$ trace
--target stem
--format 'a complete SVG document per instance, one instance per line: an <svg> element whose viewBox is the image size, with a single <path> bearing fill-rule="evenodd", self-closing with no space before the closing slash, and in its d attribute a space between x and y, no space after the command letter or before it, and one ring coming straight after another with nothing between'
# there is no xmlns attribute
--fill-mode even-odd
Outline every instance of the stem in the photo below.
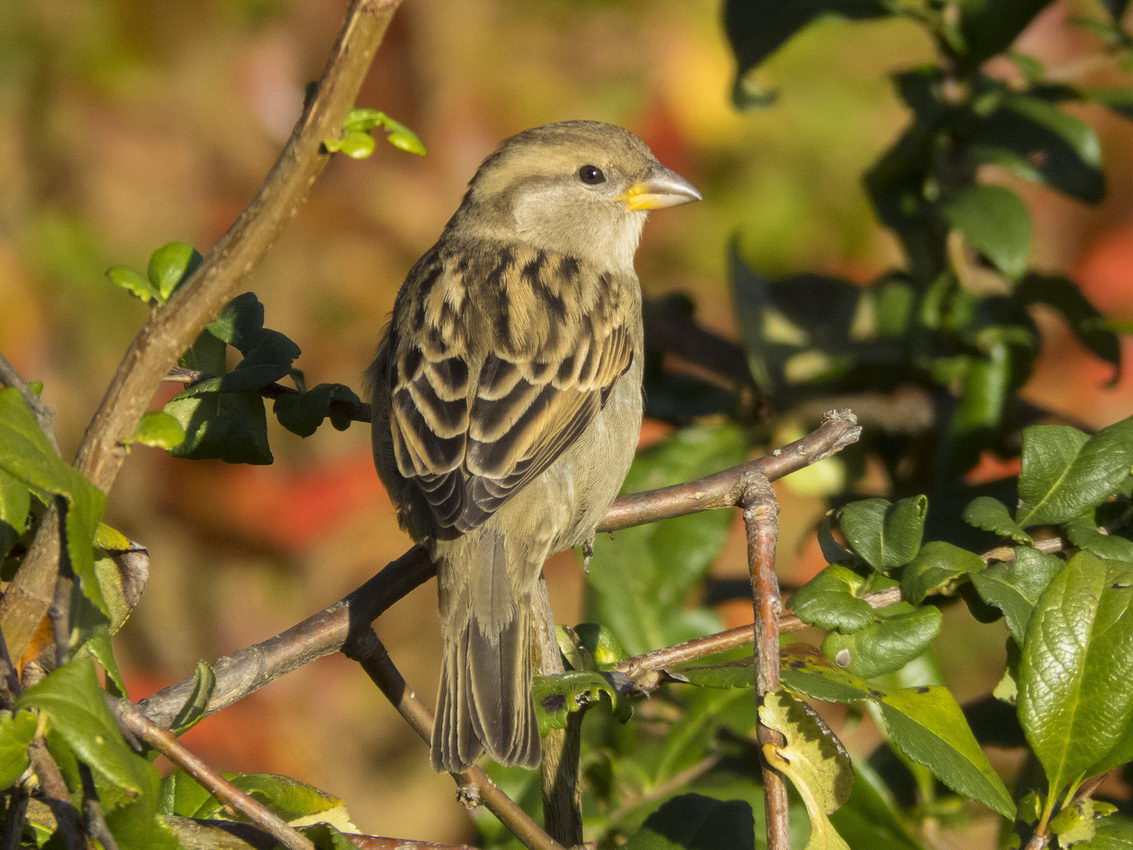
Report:
<svg viewBox="0 0 1133 850"><path fill-rule="evenodd" d="M782 607L775 567L775 553L778 525L778 508L772 488L765 476L754 477L746 489L742 501L747 540L747 554L752 587L754 658L757 709L779 688L779 621ZM781 734L759 722L757 710L757 734L761 747L760 764L764 790L768 850L789 850L788 798L785 778L762 757L762 745L785 746L785 740Z"/></svg>
<svg viewBox="0 0 1133 850"><path fill-rule="evenodd" d="M223 804L239 812L289 850L316 850L312 843L264 805L236 787L185 747L167 730L154 723L138 707L126 700L107 700L124 731L137 737L146 744L164 755L184 770Z"/></svg>
<svg viewBox="0 0 1133 850"><path fill-rule="evenodd" d="M397 669L384 646L371 628L351 634L349 643L342 649L348 656L359 664L391 703L427 745L430 740L434 718L431 712L416 696ZM528 847L534 850L565 850L564 846L548 834L532 819L478 767L474 766L461 774L451 774L458 785L458 798L469 808L482 803Z"/></svg>
<svg viewBox="0 0 1133 850"><path fill-rule="evenodd" d="M579 777L582 711L569 712L566 729L550 731L543 740L541 765L544 824L549 834L562 844L570 846L581 844L583 839ZM540 580L538 595L539 609L539 623L540 675L553 675L565 672L555 633L555 621L544 579Z"/></svg>

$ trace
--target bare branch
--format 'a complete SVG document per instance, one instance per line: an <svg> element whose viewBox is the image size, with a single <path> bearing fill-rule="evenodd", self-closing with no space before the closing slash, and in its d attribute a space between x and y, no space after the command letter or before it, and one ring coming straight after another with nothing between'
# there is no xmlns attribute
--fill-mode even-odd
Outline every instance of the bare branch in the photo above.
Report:
<svg viewBox="0 0 1133 850"><path fill-rule="evenodd" d="M751 630L754 641L754 661L757 736L761 745L771 744L780 748L786 743L781 733L766 726L759 720L758 709L779 687L780 620L782 607L775 567L775 556L778 528L778 505L769 481L758 475L746 486L742 501L754 618ZM764 790L768 850L789 850L788 798L786 781L782 774L768 763L760 749L760 764Z"/></svg>
<svg viewBox="0 0 1133 850"><path fill-rule="evenodd" d="M252 201L188 281L175 292L168 302L152 314L131 343L85 433L76 456L75 467L101 489L109 492L126 454L122 441L130 434L168 369L238 289L281 232L330 158L321 142L339 135L378 46L400 0L354 0L319 81L316 94L309 100L287 143ZM59 556L59 537L46 521L0 604L0 622L13 657L20 658L32 633L50 605Z"/></svg>
<svg viewBox="0 0 1133 850"><path fill-rule="evenodd" d="M233 785L181 744L173 734L153 722L134 704L126 700L107 699L123 730L160 752L180 767L223 804L239 812L290 850L314 850L314 845L265 806Z"/></svg>
<svg viewBox="0 0 1133 850"><path fill-rule="evenodd" d="M360 664L371 679L426 744L431 738L433 715L408 686L371 627L353 634L343 652ZM549 835L494 783L480 768L474 766L467 771L452 775L458 786L458 797L468 808L482 803L528 847L534 850L566 850L563 846Z"/></svg>

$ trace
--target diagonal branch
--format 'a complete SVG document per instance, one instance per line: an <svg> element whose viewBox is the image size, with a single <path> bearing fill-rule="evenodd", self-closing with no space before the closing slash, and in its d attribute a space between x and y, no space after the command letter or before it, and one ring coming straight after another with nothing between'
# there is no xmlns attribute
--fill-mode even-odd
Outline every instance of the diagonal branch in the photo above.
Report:
<svg viewBox="0 0 1133 850"><path fill-rule="evenodd" d="M384 33L401 0L353 0L316 89L296 124L290 138L254 198L193 275L162 307L153 313L131 343L85 432L74 465L101 490L109 491L125 458L122 442L132 432L164 375L216 314L231 299L274 242L306 196L312 184L331 157L322 147L322 141L339 135ZM0 621L12 656L20 659L31 634L50 604L59 555L58 532L39 535L0 604Z"/></svg>
<svg viewBox="0 0 1133 850"><path fill-rule="evenodd" d="M280 634L214 662L216 685L206 712L210 714L229 706L276 679L317 658L340 650L351 632L367 626L389 606L434 575L434 567L420 548L414 547L343 599ZM830 455L856 440L860 431L852 414L848 412L830 413L818 429L799 440L752 461L688 483L618 498L598 530L606 532L699 511L738 505L750 476L760 473L772 481ZM168 726L191 694L194 682L188 678L142 700L140 705L155 722Z"/></svg>
<svg viewBox="0 0 1133 850"><path fill-rule="evenodd" d="M358 662L391 703L427 745L431 738L433 715L408 686L371 627L353 634L343 650L349 657ZM469 808L482 803L501 820L531 850L566 850L563 846L549 835L478 767L473 766L465 772L451 775L458 785L458 797Z"/></svg>

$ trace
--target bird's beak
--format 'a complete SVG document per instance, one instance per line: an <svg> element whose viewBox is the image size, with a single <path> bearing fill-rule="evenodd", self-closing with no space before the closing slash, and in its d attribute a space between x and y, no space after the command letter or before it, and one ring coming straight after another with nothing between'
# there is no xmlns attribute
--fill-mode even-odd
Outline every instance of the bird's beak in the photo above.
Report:
<svg viewBox="0 0 1133 850"><path fill-rule="evenodd" d="M634 184L618 198L625 203L627 210L651 210L674 206L702 199L701 194L691 183L673 171L657 163L648 178Z"/></svg>

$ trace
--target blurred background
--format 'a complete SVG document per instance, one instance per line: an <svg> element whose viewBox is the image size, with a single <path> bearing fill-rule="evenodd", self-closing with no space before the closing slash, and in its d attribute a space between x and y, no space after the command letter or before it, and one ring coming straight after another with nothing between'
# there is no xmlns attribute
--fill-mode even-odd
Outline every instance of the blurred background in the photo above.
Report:
<svg viewBox="0 0 1133 850"><path fill-rule="evenodd" d="M931 58L931 47L917 29L902 23L821 22L795 39L759 72L780 94L772 109L740 115L728 100L734 68L716 0L464 0L404 0L357 105L380 108L417 131L429 153L420 159L382 144L368 161L336 157L250 283L268 312L266 323L300 343L307 383L340 382L358 388L405 271L439 234L477 165L500 139L529 126L571 118L601 119L627 126L704 192L704 202L652 217L637 265L647 294L688 293L701 323L725 337L735 337L727 257L734 241L751 267L771 276L814 270L869 281L899 258L893 240L875 221L858 178L908 120L885 75ZM317 77L340 22L344 3L330 0L43 0L6 4L0 25L0 350L26 378L42 381L68 458L146 308L103 276L114 262L142 268L154 247L180 239L207 253L252 195L291 130L307 82ZM276 633L343 596L409 545L372 470L365 427L300 439L272 424L273 466L254 467L174 460L155 449L135 448L111 498L106 521L149 547L154 565L146 595L119 637L120 659L134 699L190 675L197 659L211 660ZM309 665L193 729L186 743L219 769L286 773L340 795L364 832L440 841L467 839L471 828L448 777L432 774L422 745L356 667L337 655ZM1089 208L1033 186L1018 186L1035 217L1034 266L1069 271L1104 314L1133 321L1133 124L1099 108L1070 107L1099 131L1110 189L1105 203ZM1097 427L1133 413L1133 380L1106 387L1109 367L1083 353L1058 322L1041 317L1047 352L1025 396ZM377 628L412 686L432 701L439 643L433 587L420 588L381 618ZM1105 72L1080 62L1098 43L1067 21L1089 3L1056 2L1030 27L1020 46L1077 80L1103 84ZM810 532L820 503L783 485L781 573L787 581L803 581L821 566ZM582 576L569 553L548 566L559 621L577 622ZM720 557L719 576L746 574L739 536ZM956 696L988 690L997 675L993 663L984 677L970 669ZM986 647L1001 652L1002 626L986 627ZM943 666L969 664L982 648L969 646ZM654 439L664 427L647 422L643 439Z"/></svg>

